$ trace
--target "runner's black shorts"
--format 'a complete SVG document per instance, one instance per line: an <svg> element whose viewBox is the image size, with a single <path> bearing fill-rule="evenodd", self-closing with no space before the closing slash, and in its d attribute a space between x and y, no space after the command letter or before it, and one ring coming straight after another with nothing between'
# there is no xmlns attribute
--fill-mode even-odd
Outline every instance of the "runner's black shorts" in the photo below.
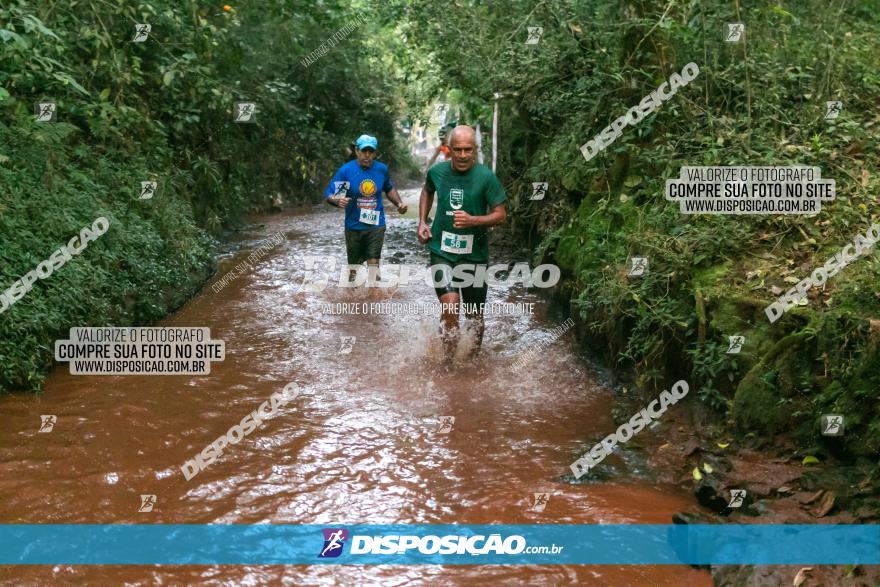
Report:
<svg viewBox="0 0 880 587"><path fill-rule="evenodd" d="M355 265L360 264L370 259L380 259L384 241L385 227L362 230L345 230L345 234L347 259L349 265Z"/></svg>
<svg viewBox="0 0 880 587"><path fill-rule="evenodd" d="M446 285L439 285L435 287L435 291L438 297L451 293L458 293L463 303L468 304L485 304L488 290L488 285L484 279L481 286L474 286L459 288L453 286L451 274L453 268L458 265L471 262L465 261L451 261L431 253L430 256L430 264L432 268L432 278L434 283L442 282ZM480 268L487 269L487 264L474 264L475 272ZM446 274L445 280L441 277L440 270ZM442 266L442 269L434 266Z"/></svg>

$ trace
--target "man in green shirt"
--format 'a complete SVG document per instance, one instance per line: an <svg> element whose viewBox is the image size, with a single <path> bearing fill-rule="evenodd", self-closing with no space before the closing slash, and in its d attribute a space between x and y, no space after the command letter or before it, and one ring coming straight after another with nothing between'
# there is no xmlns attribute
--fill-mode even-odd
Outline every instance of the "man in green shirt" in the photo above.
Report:
<svg viewBox="0 0 880 587"><path fill-rule="evenodd" d="M421 243L428 244L436 292L441 303L441 335L447 362L453 358L458 340L459 323L458 318L460 301L465 302L465 316L472 320L475 332L475 344L472 350L472 357L480 350L484 330L483 307L487 296L486 271L489 256L487 228L506 221L506 193L494 173L483 165L476 163L475 130L468 126L461 125L454 128L449 137L451 160L435 165L429 171L420 197L418 236ZM473 285L459 288L451 277L453 268L463 264L470 266L462 271L475 278ZM431 227L426 223L436 193L438 197L436 215ZM442 282L438 287L436 275L439 270L443 274Z"/></svg>

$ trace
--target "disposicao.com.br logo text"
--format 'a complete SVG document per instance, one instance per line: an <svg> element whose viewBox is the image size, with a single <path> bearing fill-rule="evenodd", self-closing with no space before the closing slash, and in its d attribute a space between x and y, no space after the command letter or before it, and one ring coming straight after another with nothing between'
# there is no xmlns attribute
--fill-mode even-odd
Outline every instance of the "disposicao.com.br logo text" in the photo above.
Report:
<svg viewBox="0 0 880 587"><path fill-rule="evenodd" d="M404 555L414 549L418 554L431 555L458 555L469 554L475 556L495 554L506 555L529 554L560 554L564 547L553 544L548 546L528 546L524 537L520 535L512 535L502 538L501 534L479 535L427 535L423 536L390 534L373 536L359 535L351 536L350 555ZM340 533L343 529L324 529L324 545L320 558L339 556L348 534L343 538ZM338 537L335 541L327 536ZM331 551L325 552L332 545Z"/></svg>

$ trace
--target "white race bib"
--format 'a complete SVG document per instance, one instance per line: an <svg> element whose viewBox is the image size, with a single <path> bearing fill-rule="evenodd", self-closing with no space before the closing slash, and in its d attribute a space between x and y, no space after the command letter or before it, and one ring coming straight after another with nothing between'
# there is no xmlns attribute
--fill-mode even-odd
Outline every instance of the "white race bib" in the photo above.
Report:
<svg viewBox="0 0 880 587"><path fill-rule="evenodd" d="M363 208L359 209L359 219L361 223L369 224L374 225L378 225L380 220L380 215L378 210L374 210Z"/></svg>
<svg viewBox="0 0 880 587"><path fill-rule="evenodd" d="M452 233L443 230L441 237L441 251L457 254L468 254L472 253L474 235L460 235Z"/></svg>

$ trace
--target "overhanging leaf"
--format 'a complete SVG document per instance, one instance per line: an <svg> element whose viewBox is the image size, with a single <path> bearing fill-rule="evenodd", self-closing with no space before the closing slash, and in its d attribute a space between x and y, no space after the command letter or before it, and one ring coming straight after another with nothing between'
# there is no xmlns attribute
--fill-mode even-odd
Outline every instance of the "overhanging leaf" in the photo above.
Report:
<svg viewBox="0 0 880 587"><path fill-rule="evenodd" d="M69 85L81 93L87 96L91 94L82 86L71 77L67 74L62 72L56 72L52 74L54 78L64 83L64 85Z"/></svg>

